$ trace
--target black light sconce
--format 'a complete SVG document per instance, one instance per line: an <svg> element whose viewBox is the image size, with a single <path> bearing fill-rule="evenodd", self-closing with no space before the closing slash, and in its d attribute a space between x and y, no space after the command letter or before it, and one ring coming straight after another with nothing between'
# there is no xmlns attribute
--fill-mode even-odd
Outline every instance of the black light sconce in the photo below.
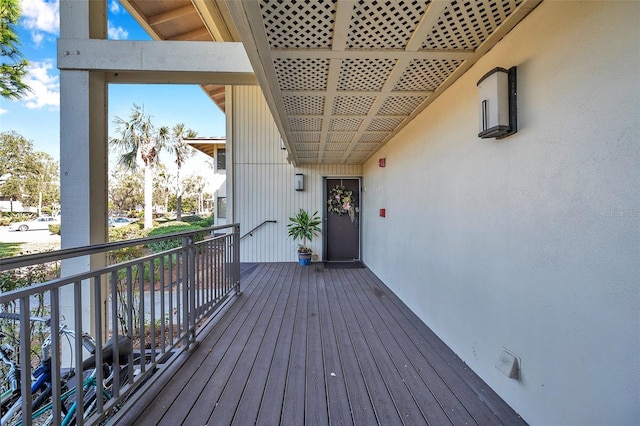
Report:
<svg viewBox="0 0 640 426"><path fill-rule="evenodd" d="M513 67L508 70L503 68L496 68L484 75L477 83L479 96L479 131L478 136L481 138L492 138L501 139L517 132L517 94L516 67Z"/></svg>
<svg viewBox="0 0 640 426"><path fill-rule="evenodd" d="M294 179L294 189L297 191L303 191L304 189L304 175L302 174L295 174Z"/></svg>

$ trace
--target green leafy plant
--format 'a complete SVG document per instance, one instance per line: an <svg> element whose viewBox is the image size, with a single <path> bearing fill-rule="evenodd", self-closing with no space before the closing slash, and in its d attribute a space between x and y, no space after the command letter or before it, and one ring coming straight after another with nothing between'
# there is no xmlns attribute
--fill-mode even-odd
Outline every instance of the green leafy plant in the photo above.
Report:
<svg viewBox="0 0 640 426"><path fill-rule="evenodd" d="M149 231L148 236L157 236L186 231L193 231L201 228L187 223L174 221L159 226ZM148 246L152 252L156 253L179 247L183 243L179 237L172 239L151 243ZM198 233L193 240L200 241L204 239L204 235Z"/></svg>
<svg viewBox="0 0 640 426"><path fill-rule="evenodd" d="M186 216L182 216L182 219L181 217L180 221L188 223L194 223L202 221L203 219L201 216L197 215L188 215Z"/></svg>
<svg viewBox="0 0 640 426"><path fill-rule="evenodd" d="M307 241L311 242L314 236L319 236L321 232L320 223L321 225L321 220L316 211L311 216L305 209L300 209L296 215L296 216L289 218L290 223L287 225L288 229L288 235L294 239L294 241L301 240L302 242L298 249L298 253L311 253L312 251L307 245Z"/></svg>
<svg viewBox="0 0 640 426"><path fill-rule="evenodd" d="M126 226L118 227L110 227L108 231L109 235L109 242L117 241L121 241L142 238L147 236L147 232L143 229L141 229L141 224L137 222Z"/></svg>

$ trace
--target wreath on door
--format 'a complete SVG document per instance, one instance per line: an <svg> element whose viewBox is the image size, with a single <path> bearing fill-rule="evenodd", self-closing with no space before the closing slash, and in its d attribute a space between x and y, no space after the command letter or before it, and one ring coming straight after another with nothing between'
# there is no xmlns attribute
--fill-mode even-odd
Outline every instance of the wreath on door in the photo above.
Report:
<svg viewBox="0 0 640 426"><path fill-rule="evenodd" d="M353 191L348 189L342 185L337 185L336 187L330 190L328 201L327 200L329 213L341 215L348 214L352 222L355 220L355 200L353 195Z"/></svg>

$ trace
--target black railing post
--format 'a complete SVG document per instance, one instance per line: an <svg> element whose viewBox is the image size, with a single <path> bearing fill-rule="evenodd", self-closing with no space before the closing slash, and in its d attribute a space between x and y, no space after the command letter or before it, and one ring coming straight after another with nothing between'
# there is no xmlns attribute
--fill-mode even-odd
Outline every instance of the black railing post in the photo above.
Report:
<svg viewBox="0 0 640 426"><path fill-rule="evenodd" d="M188 346L195 342L196 322L196 292L195 269L195 255L194 236L191 234L182 238L183 272L183 298L184 314L183 318L186 330L185 339L184 343Z"/></svg>
<svg viewBox="0 0 640 426"><path fill-rule="evenodd" d="M239 295L241 291L240 286L240 225L238 224L234 226L233 239L233 278L235 286L236 295Z"/></svg>
<svg viewBox="0 0 640 426"><path fill-rule="evenodd" d="M189 331L190 327L189 320L189 296L188 267L189 263L188 254L189 240L188 236L183 236L182 239L181 255L182 259L182 277L181 281L182 287L182 302L179 304L182 305L182 325L184 334L183 343L187 349L189 346Z"/></svg>

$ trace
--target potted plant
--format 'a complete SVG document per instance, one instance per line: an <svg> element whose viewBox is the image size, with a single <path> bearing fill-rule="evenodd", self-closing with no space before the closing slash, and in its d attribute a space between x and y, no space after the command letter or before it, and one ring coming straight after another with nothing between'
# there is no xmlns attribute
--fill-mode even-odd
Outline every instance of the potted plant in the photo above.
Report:
<svg viewBox="0 0 640 426"><path fill-rule="evenodd" d="M311 261L312 250L307 245L307 239L310 243L314 236L319 236L321 231L320 224L321 224L321 220L316 211L312 216L307 211L300 209L296 216L289 218L288 233L295 240L301 240L302 242L298 249L298 254L300 265L309 265Z"/></svg>

